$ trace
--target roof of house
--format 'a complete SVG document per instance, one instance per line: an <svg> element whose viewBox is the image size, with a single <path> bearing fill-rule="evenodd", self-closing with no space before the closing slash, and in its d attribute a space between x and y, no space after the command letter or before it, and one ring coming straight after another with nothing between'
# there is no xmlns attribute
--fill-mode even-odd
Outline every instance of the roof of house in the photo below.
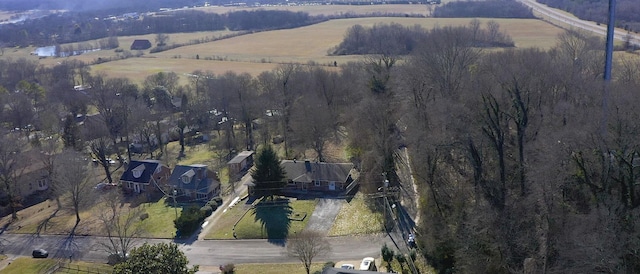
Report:
<svg viewBox="0 0 640 274"><path fill-rule="evenodd" d="M161 163L160 161L156 160L133 160L128 164L127 168L122 175L120 179L122 181L142 183L148 183L150 182L155 171ZM137 177L135 176L140 175Z"/></svg>
<svg viewBox="0 0 640 274"><path fill-rule="evenodd" d="M339 182L345 182L354 166L352 163L337 163L315 162L306 161L286 160L281 161L281 165L285 170L287 179L294 182L312 182L316 181Z"/></svg>
<svg viewBox="0 0 640 274"><path fill-rule="evenodd" d="M178 189L185 189L194 190L201 193L208 193L212 186L220 184L215 178L207 176L207 166L200 164L195 164L193 165L178 165L174 168L169 180L169 184L173 186ZM202 176L203 173L205 176Z"/></svg>
<svg viewBox="0 0 640 274"><path fill-rule="evenodd" d="M240 163L245 159L253 155L254 153L254 151L242 151L236 156L227 163L229 164L233 164Z"/></svg>
<svg viewBox="0 0 640 274"><path fill-rule="evenodd" d="M147 49L151 47L151 43L149 40L145 39L137 39L135 40L134 40L131 46L131 49Z"/></svg>

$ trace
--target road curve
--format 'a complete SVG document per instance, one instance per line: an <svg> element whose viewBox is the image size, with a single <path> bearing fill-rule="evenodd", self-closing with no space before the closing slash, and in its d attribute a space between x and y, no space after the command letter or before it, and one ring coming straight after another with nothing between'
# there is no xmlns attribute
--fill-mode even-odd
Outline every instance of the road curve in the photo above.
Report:
<svg viewBox="0 0 640 274"><path fill-rule="evenodd" d="M539 3L534 0L516 0L529 7L534 11L539 13L547 17L567 24L573 27L581 29L598 34L599 35L606 36L607 29L606 25L599 25L596 23L579 19L572 15L567 14L557 9ZM631 35L631 43L637 46L640 46L640 35L632 33L627 34L627 32L616 27L614 34L615 39L622 41L625 41L627 35Z"/></svg>

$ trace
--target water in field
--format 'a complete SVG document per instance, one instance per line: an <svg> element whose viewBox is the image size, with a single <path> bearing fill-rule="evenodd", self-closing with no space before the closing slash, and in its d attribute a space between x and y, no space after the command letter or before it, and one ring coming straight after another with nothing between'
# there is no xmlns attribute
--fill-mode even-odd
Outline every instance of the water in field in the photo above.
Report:
<svg viewBox="0 0 640 274"><path fill-rule="evenodd" d="M35 55L36 55L40 57L53 57L57 56L61 57L65 57L83 54L84 53L100 50L101 49L97 49L77 50L60 52L59 54L56 54L56 46L47 46L45 47L40 47L35 50L30 54Z"/></svg>

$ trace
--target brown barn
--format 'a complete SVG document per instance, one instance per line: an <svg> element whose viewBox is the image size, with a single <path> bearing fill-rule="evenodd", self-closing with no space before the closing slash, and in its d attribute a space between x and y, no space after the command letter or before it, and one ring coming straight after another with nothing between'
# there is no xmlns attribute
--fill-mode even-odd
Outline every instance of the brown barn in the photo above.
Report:
<svg viewBox="0 0 640 274"><path fill-rule="evenodd" d="M145 39L137 39L136 41L135 39L130 48L132 50L145 50L151 48L152 45L150 41Z"/></svg>

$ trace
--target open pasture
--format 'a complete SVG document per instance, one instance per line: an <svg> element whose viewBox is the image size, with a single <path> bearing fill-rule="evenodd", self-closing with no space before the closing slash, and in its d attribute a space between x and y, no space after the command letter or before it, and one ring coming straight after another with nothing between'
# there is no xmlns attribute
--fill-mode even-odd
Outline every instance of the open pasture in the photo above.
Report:
<svg viewBox="0 0 640 274"><path fill-rule="evenodd" d="M368 27L378 23L397 23L409 26L418 24L428 29L438 26L457 25L467 25L471 19L465 18L448 19L438 18L354 18L327 21L319 24L293 29L260 32L212 42L182 47L162 52L146 55L153 58L135 58L107 63L94 66L93 71L102 71L112 76L125 76L140 79L160 71L173 71L181 75L197 70L210 71L219 74L230 70L240 73L246 72L256 76L261 72L275 68L278 63L296 62L305 64L312 62L322 65L330 64L335 61L340 64L361 59L361 56L328 56L328 52L341 42L348 28L356 24ZM496 21L513 39L518 47L537 47L545 49L555 45L557 37L563 30L540 20L528 19L480 19L483 24L490 20Z"/></svg>

